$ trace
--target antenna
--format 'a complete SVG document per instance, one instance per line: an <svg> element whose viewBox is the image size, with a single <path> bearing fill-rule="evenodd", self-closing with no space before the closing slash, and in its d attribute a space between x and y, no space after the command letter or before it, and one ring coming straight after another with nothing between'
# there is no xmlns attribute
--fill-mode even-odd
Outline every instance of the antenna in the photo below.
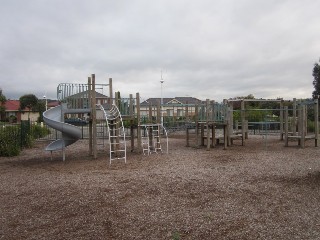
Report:
<svg viewBox="0 0 320 240"><path fill-rule="evenodd" d="M163 76L163 72L161 68L161 73L160 82L163 83L164 81Z"/></svg>
<svg viewBox="0 0 320 240"><path fill-rule="evenodd" d="M161 124L163 127L163 113L162 109L163 101L162 90L162 86L164 82L162 74L162 68L161 71L161 81L160 79L161 87L161 92L160 105L161 119Z"/></svg>

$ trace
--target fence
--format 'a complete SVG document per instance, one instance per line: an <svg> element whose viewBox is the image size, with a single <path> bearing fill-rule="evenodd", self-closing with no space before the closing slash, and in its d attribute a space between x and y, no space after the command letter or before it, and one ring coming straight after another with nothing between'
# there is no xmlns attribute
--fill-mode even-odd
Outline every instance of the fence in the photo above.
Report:
<svg viewBox="0 0 320 240"><path fill-rule="evenodd" d="M18 124L6 123L0 123L0 156L14 156L18 155L21 149L25 147L31 147L33 144L35 139L40 138L48 134L48 130L30 122L31 121L22 121Z"/></svg>

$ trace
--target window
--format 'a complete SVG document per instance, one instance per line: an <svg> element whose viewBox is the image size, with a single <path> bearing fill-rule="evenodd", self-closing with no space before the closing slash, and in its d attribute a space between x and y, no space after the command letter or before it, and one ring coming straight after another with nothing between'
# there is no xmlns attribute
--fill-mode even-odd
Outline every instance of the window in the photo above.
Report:
<svg viewBox="0 0 320 240"><path fill-rule="evenodd" d="M177 116L182 117L180 116L184 116L184 109L177 109Z"/></svg>

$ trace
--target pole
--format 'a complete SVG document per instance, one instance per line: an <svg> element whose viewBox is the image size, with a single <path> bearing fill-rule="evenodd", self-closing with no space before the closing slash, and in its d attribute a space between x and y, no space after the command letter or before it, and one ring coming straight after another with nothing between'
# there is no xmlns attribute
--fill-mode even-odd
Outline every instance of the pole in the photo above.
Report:
<svg viewBox="0 0 320 240"><path fill-rule="evenodd" d="M96 118L96 101L95 84L95 74L92 74L91 77L92 85L91 89L92 93L91 97L92 99L92 107L91 111L92 115L92 131L93 129L92 135L92 139L93 155L94 159L97 159L97 139Z"/></svg>
<svg viewBox="0 0 320 240"><path fill-rule="evenodd" d="M93 117L92 111L92 84L91 77L88 77L88 104L88 108L90 108L91 109L91 113L89 119L89 155L93 155L93 150L92 145L93 147L92 134L92 115Z"/></svg>
<svg viewBox="0 0 320 240"><path fill-rule="evenodd" d="M47 112L47 99L45 94L43 97L45 100L45 109Z"/></svg>
<svg viewBox="0 0 320 240"><path fill-rule="evenodd" d="M163 127L163 112L162 109L163 111L162 107L163 103L162 90L162 85L164 81L163 79L162 81L162 74L161 76L161 82L160 80L161 86L161 103L160 107L161 115L161 124Z"/></svg>

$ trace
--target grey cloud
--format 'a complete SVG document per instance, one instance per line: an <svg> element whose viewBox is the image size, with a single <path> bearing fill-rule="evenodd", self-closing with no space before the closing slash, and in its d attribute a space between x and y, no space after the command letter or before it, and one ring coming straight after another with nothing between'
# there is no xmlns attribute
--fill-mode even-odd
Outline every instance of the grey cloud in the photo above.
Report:
<svg viewBox="0 0 320 240"><path fill-rule="evenodd" d="M320 5L317 1L264 1L260 0L226 1L148 1L144 0L132 1L39 1L33 0L25 2L12 0L3 2L0 12L0 26L2 30L0 65L2 77L0 86L6 95L17 98L26 91L55 96L56 86L62 82L86 82L89 75L95 73L98 81L105 81L111 76L114 80L114 88L121 91L123 95L138 92L146 99L160 93L160 70L166 72L163 93L167 97L182 96L193 96L201 98L222 99L236 96L252 94L258 97L310 97L312 90L312 69L314 62L318 60L320 46L317 25L320 20L318 12Z"/></svg>

